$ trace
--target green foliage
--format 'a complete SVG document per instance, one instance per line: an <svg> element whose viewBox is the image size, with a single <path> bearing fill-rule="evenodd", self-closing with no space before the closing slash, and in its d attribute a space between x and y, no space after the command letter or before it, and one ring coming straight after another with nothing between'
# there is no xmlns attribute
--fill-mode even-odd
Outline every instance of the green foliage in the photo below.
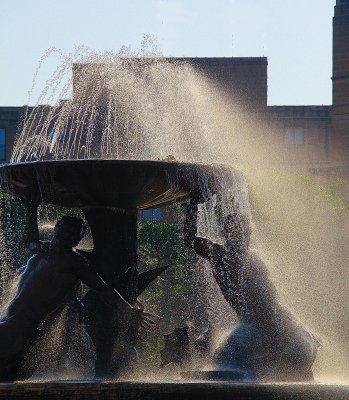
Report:
<svg viewBox="0 0 349 400"><path fill-rule="evenodd" d="M170 265L169 269L155 280L142 295L141 300L146 306L161 317L161 325L165 328L170 325L179 326L185 323L193 290L192 264L196 263L196 256L188 249L183 240L183 227L179 224L169 223L165 222L159 223L152 223L148 222L139 224L138 235L138 267L140 271L143 271L165 265ZM163 337L156 335L148 340L142 342L140 349L142 363L147 366L160 365L161 358L160 351L164 346Z"/></svg>
<svg viewBox="0 0 349 400"><path fill-rule="evenodd" d="M189 265L194 262L194 256L184 244L182 234L182 228L180 225L166 222L156 224L147 222L139 224L138 237L138 244L139 270L142 271L165 265L170 265L170 268L152 284L144 294L142 300L156 310L160 312L165 309L168 310L184 302L190 293L192 286L192 270Z"/></svg>
<svg viewBox="0 0 349 400"><path fill-rule="evenodd" d="M84 218L82 211L78 208L71 208L58 206L46 205L40 205L38 209L38 220L39 222L44 221L56 221L60 219L64 216L69 216L81 218Z"/></svg>
<svg viewBox="0 0 349 400"><path fill-rule="evenodd" d="M4 250L3 259L4 261L5 253L9 264L11 264L11 268L15 270L22 266L30 255L30 253L23 246L23 239L26 216L26 210L21 200L5 192L0 191L0 225L2 246ZM83 215L80 209L76 209L61 207L56 207L48 205L40 205L38 211L38 219L39 223L45 221L55 221L66 215L75 216L83 218Z"/></svg>
<svg viewBox="0 0 349 400"><path fill-rule="evenodd" d="M161 362L161 350L165 347L164 342L164 338L162 335L158 336L156 336L140 341L137 348L141 361L142 368L153 368L157 366L160 366Z"/></svg>

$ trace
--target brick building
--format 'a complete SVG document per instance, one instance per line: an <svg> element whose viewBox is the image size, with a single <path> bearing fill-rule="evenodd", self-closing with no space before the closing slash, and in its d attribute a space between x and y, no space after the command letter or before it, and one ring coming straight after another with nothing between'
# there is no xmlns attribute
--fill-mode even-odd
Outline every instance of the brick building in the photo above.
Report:
<svg viewBox="0 0 349 400"><path fill-rule="evenodd" d="M332 117L332 157L334 161L340 165L349 164L349 73L349 0L337 0L335 8L335 12L333 20L333 69L332 84L333 94Z"/></svg>
<svg viewBox="0 0 349 400"><path fill-rule="evenodd" d="M210 79L210 81L214 83L216 87L226 95L232 97L240 106L259 111L263 111L267 106L267 70L268 62L266 57L230 57L214 58L206 57L204 58L198 57L196 58L174 58L166 60L176 62L184 62L188 63Z"/></svg>
<svg viewBox="0 0 349 400"><path fill-rule="evenodd" d="M175 62L188 62L215 83L218 88L252 113L257 114L258 118L262 121L261 130L270 128L273 132L273 140L279 152L278 162L303 171L323 175L334 174L349 175L349 118L349 0L336 0L333 22L333 106L267 106L267 74L268 62L266 57L220 58L172 58L167 60ZM0 107L0 161L9 161L15 132L24 111L24 107ZM74 73L81 68L81 65L76 65Z"/></svg>
<svg viewBox="0 0 349 400"><path fill-rule="evenodd" d="M22 117L24 109L24 107L0 107L0 163L7 162L10 160L16 132Z"/></svg>
<svg viewBox="0 0 349 400"><path fill-rule="evenodd" d="M320 168L325 167L331 163L330 147L331 143L331 106L268 106L265 115L266 126L274 132L273 141L279 155L278 162L283 165L292 167L305 172L311 172L315 168Z"/></svg>

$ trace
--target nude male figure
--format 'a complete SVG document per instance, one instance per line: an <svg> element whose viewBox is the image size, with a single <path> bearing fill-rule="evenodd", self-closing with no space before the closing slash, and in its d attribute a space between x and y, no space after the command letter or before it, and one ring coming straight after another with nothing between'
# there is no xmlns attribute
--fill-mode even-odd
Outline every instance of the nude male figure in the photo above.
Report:
<svg viewBox="0 0 349 400"><path fill-rule="evenodd" d="M304 381L313 379L312 366L320 343L308 332L296 323L290 312L280 305L275 287L270 279L267 267L249 248L251 230L247 218L237 213L227 216L224 223L223 235L225 240L225 245L214 243L207 239L196 236L197 226L197 205L203 200L198 196L193 196L188 208L185 226L185 241L188 246L192 247L197 254L209 261L215 278L226 300L238 315L240 322L232 332L223 348L216 354L216 363L218 368L236 371L241 380Z"/></svg>
<svg viewBox="0 0 349 400"><path fill-rule="evenodd" d="M152 323L148 315L128 304L115 289L109 287L87 263L83 257L73 251L73 247L77 246L83 235L83 220L71 217L63 217L55 226L53 237L48 252L39 252L29 259L24 271L20 277L17 292L0 321L0 381L11 381L15 379L25 352L37 335L37 327L47 316L65 302L66 298L70 296L74 288L79 281L100 292L106 302L114 307L120 312L127 312L139 317L140 323L146 325Z"/></svg>

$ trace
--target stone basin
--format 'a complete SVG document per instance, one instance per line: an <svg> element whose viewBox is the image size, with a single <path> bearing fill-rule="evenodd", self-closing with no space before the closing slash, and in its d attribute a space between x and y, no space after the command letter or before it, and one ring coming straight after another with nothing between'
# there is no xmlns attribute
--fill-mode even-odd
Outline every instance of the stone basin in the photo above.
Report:
<svg viewBox="0 0 349 400"><path fill-rule="evenodd" d="M161 207L187 198L190 191L201 189L205 184L214 190L216 175L222 173L224 167L199 164L159 161L90 159L81 160L38 161L8 164L0 165L0 187L7 192L23 198L37 198L39 202L55 205L84 208L99 207L109 207L138 210Z"/></svg>

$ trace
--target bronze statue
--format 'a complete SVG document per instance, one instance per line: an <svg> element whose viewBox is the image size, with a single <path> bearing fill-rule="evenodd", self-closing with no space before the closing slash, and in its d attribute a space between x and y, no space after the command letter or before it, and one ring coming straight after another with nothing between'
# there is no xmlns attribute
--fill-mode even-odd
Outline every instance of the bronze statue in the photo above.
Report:
<svg viewBox="0 0 349 400"><path fill-rule="evenodd" d="M0 321L0 381L12 381L16 378L21 362L26 351L38 334L38 326L42 321L64 303L71 294L74 288L80 280L94 290L99 292L105 303L121 314L127 314L128 318L138 321L139 326L146 327L152 324L151 316L137 307L133 307L113 288L107 285L81 255L72 250L84 236L83 221L72 217L63 217L55 226L53 238L47 251L39 251L28 260L26 267L20 277L17 292Z"/></svg>
<svg viewBox="0 0 349 400"><path fill-rule="evenodd" d="M225 244L221 245L204 238L196 237L197 225L197 205L204 201L200 195L194 195L189 204L185 226L185 240L187 245L193 248L196 253L210 262L214 276L226 300L238 315L240 322L230 335L224 346L216 354L216 363L218 368L235 371L241 371L242 380L264 380L305 381L313 379L312 366L315 359L319 343L314 336L296 323L290 312L280 305L275 287L270 279L267 267L249 248L251 230L248 219L243 215L236 213L229 215L225 218L223 233Z"/></svg>

